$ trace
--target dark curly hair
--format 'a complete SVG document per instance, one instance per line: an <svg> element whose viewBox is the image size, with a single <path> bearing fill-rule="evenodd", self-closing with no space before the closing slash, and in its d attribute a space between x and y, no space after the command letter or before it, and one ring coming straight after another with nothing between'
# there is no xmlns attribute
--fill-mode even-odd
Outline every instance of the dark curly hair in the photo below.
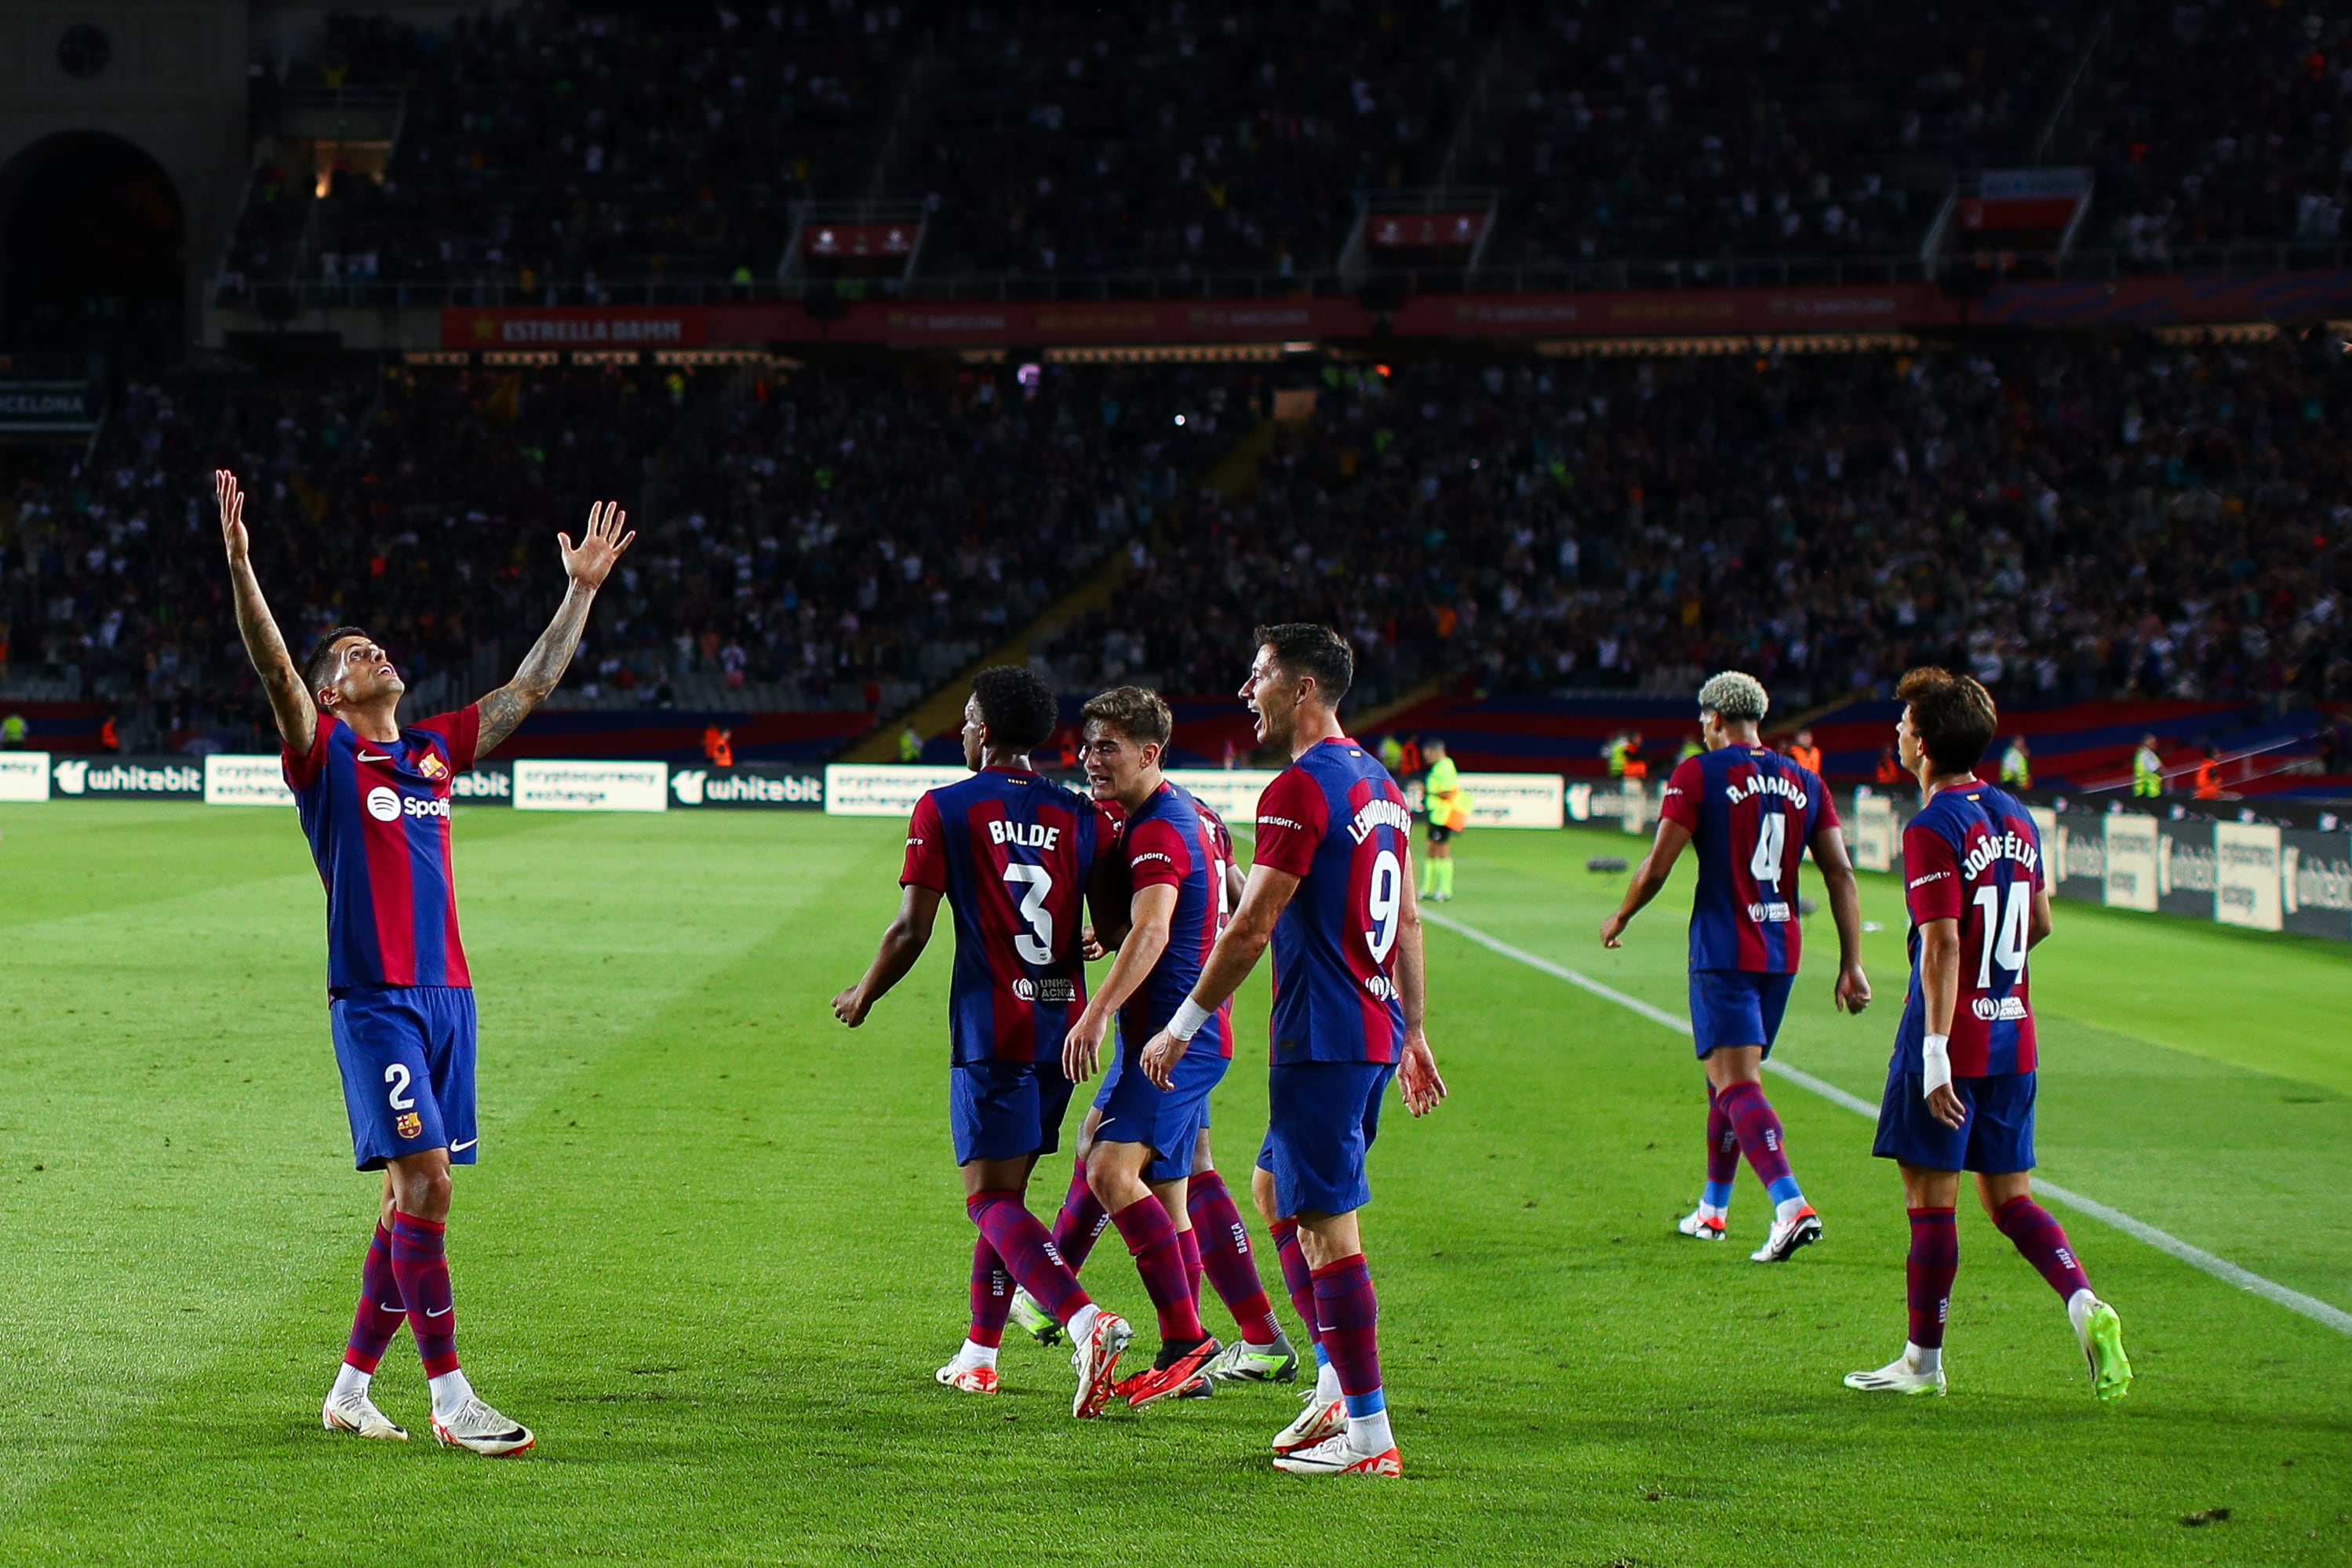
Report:
<svg viewBox="0 0 2352 1568"><path fill-rule="evenodd" d="M1995 703L1987 689L1974 678L1929 665L1906 673L1896 687L1896 697L1910 706L1913 729L1937 768L1948 775L1963 773L1974 768L1990 745L1999 726Z"/></svg>
<svg viewBox="0 0 2352 1568"><path fill-rule="evenodd" d="M971 686L992 744L999 748L1027 752L1045 743L1058 723L1058 704L1049 685L1032 670L1024 666L1001 665L984 669L975 676Z"/></svg>

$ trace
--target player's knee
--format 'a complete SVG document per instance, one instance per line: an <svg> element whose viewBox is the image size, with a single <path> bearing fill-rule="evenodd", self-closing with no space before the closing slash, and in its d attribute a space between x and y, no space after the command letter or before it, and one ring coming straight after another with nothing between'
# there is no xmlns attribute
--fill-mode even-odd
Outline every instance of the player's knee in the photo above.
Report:
<svg viewBox="0 0 2352 1568"><path fill-rule="evenodd" d="M445 1165L418 1169L395 1170L392 1200L398 1210L418 1218L437 1221L444 1219L450 1209L453 1187L449 1171Z"/></svg>
<svg viewBox="0 0 2352 1568"><path fill-rule="evenodd" d="M1270 1224L1287 1218L1280 1213L1276 1206L1275 1182L1272 1173L1262 1167L1253 1167L1252 1195L1255 1205L1263 1218Z"/></svg>
<svg viewBox="0 0 2352 1568"><path fill-rule="evenodd" d="M1197 1134L1191 1172L1193 1176L1212 1173L1214 1169L1208 1130L1204 1128Z"/></svg>

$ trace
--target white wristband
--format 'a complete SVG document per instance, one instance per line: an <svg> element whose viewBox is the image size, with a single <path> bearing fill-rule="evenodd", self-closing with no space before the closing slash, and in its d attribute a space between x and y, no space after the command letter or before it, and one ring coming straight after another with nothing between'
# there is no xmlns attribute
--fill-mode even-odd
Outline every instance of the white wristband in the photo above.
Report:
<svg viewBox="0 0 2352 1568"><path fill-rule="evenodd" d="M1189 1042L1204 1024L1213 1016L1213 1010L1202 1009L1188 995L1167 1026L1167 1031L1176 1040Z"/></svg>
<svg viewBox="0 0 2352 1568"><path fill-rule="evenodd" d="M1935 1090L1950 1086L1952 1076L1948 1056L1948 1036L1941 1034L1929 1034L1924 1037L1922 1051L1923 1071L1923 1094L1932 1094Z"/></svg>

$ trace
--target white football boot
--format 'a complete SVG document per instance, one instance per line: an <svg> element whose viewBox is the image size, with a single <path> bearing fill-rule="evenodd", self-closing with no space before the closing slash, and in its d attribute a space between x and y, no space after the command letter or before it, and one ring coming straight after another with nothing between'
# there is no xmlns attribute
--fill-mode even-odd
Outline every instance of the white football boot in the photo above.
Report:
<svg viewBox="0 0 2352 1568"><path fill-rule="evenodd" d="M436 1411L432 1422L436 1437L443 1446L458 1448L484 1456L499 1457L521 1452L534 1447L536 1437L530 1430L509 1419L470 1393L446 1418Z"/></svg>
<svg viewBox="0 0 2352 1568"><path fill-rule="evenodd" d="M396 1441L408 1441L408 1431L393 1422L374 1405L365 1390L346 1392L340 1396L331 1391L322 1405L322 1427L329 1431L350 1433L363 1438Z"/></svg>

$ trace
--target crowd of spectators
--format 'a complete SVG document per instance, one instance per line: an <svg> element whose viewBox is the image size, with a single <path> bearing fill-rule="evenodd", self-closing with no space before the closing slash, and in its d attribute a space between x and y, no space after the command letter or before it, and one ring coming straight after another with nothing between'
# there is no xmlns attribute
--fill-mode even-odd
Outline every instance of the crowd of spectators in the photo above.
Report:
<svg viewBox="0 0 2352 1568"><path fill-rule="evenodd" d="M866 177L892 106L898 61L915 47L903 8L818 4L688 5L662 11L601 10L533 0L516 8L438 26L345 16L331 20L327 61L298 72L295 85L396 85L404 89L399 137L384 169L331 171L321 193L317 171L268 163L258 170L223 273L232 296L299 269L299 281L363 290L426 282L498 284L538 303L594 303L614 287L663 280L772 277L798 199L840 192Z"/></svg>
<svg viewBox="0 0 2352 1568"><path fill-rule="evenodd" d="M2325 16L2307 7L2137 0L2117 6L2101 62L2106 99L2090 139L2101 195L2101 241L2152 271L2180 265L2182 249L2236 240L2341 241L2346 205L2352 201L2352 17Z"/></svg>
<svg viewBox="0 0 2352 1568"><path fill-rule="evenodd" d="M236 742L263 713L227 603L208 473L229 465L247 481L257 568L291 644L346 621L364 625L390 647L422 703L464 699L503 679L561 596L554 532L575 530L593 499L620 498L642 535L606 595L559 704L667 705L689 687L725 706L887 710L913 700L1153 525L1212 444L1226 384L1208 370L1169 372L929 366L795 373L787 380L658 367L300 375L243 385L184 380L134 388L86 460L21 458L12 492L0 497L0 660L60 695L119 700L131 739L179 745L198 735Z"/></svg>
<svg viewBox="0 0 2352 1568"><path fill-rule="evenodd" d="M1620 259L1915 255L1958 170L2003 165L2022 157L2080 55L2095 6L2020 0L1970 8L1884 3L1782 8L1733 19L1715 5L1608 1L1553 7L1513 36L1528 85L1505 132L1486 140L1479 177L1506 190L1505 222L1515 234L1499 258L1537 266Z"/></svg>
<svg viewBox="0 0 2352 1568"><path fill-rule="evenodd" d="M1941 348L1904 354L1747 359L1532 360L1334 367L1318 412L1262 460L1259 484L1159 541L1132 586L1107 612L1072 624L1046 654L1066 690L1139 678L1180 691L1223 691L1253 622L1313 615L1346 628L1359 647L1368 700L1381 701L1433 679L1525 695L1617 690L1685 694L1710 668L1743 666L1799 705L1887 685L1909 664L1932 659L1971 670L2011 703L2124 695L2243 698L2295 691L2336 699L2352 694L2352 462L2335 435L2352 381L2332 342L2184 350L2110 340Z"/></svg>
<svg viewBox="0 0 2352 1568"><path fill-rule="evenodd" d="M1501 226L1485 262L1548 267L1674 260L1697 283L1733 277L1725 261L1914 256L1958 175L2040 161L2095 164L2100 204L2082 240L2165 267L2186 247L2239 239L2339 241L2352 167L2352 21L2280 5L2005 0L1973 7L1863 0L1812 6L1732 7L1690 0L1278 0L1252 8L1166 0L1118 11L1055 1L1016 7L917 7L829 0L600 9L565 0L530 0L509 10L425 25L352 15L331 18L322 56L289 70L287 86L403 88L399 137L390 151L278 146L257 165L221 277L232 298L290 277L361 294L426 284L497 287L508 298L583 304L662 282L748 286L774 278L796 201L882 195L928 209L918 283L982 277L1013 284L1111 277L1328 276L1367 196L1437 183L1499 190Z"/></svg>
<svg viewBox="0 0 2352 1568"><path fill-rule="evenodd" d="M932 214L926 271L1026 277L1328 271L1353 223L1360 197L1374 189L1430 183L1446 149L1488 19L1436 0L1298 0L1245 7L1176 0L1123 9L1059 4L971 16L937 40L958 62L912 176Z"/></svg>

